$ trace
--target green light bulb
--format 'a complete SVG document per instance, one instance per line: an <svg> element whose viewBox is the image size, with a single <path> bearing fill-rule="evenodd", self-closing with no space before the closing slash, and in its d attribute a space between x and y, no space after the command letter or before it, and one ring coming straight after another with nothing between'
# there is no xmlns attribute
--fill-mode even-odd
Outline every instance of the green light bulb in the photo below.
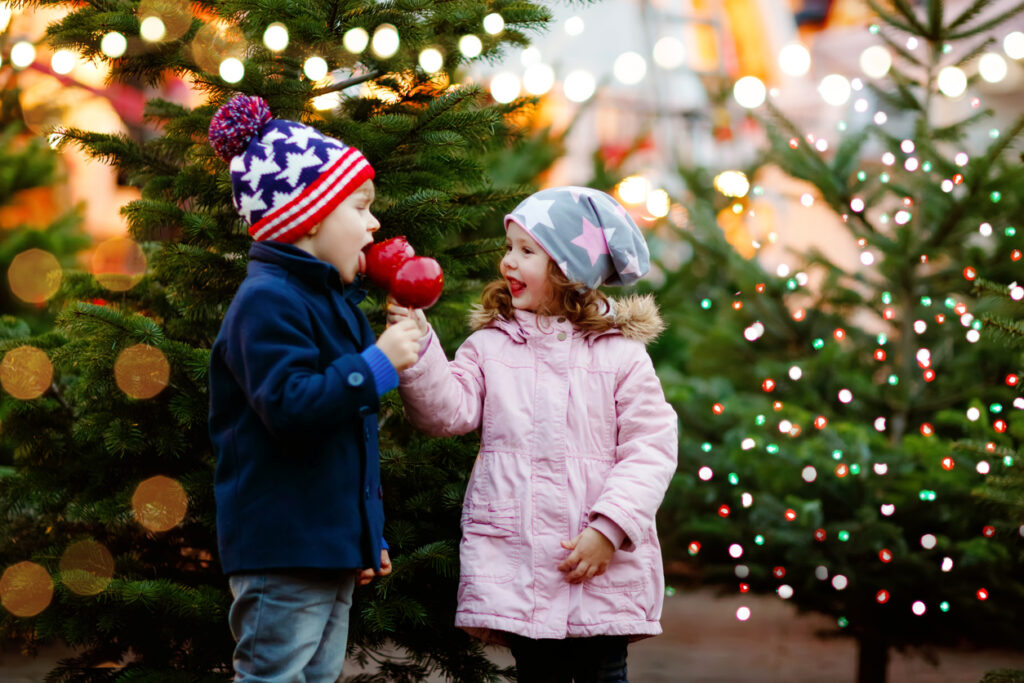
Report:
<svg viewBox="0 0 1024 683"><path fill-rule="evenodd" d="M887 380L889 385L894 386L898 385L898 377L894 374L890 374Z"/></svg>
<svg viewBox="0 0 1024 683"><path fill-rule="evenodd" d="M710 452L712 448L712 444L708 442L704 442L701 447L704 452L706 453Z"/></svg>
<svg viewBox="0 0 1024 683"><path fill-rule="evenodd" d="M765 541L763 535L758 534L755 538L754 540L757 545L763 545Z"/></svg>
<svg viewBox="0 0 1024 683"><path fill-rule="evenodd" d="M710 309L712 305L712 301L708 298L704 298L701 302L700 305L702 309L706 310Z"/></svg>
<svg viewBox="0 0 1024 683"><path fill-rule="evenodd" d="M813 342L812 346L815 350L819 350L823 348L824 344L824 340L820 338L816 338Z"/></svg>
<svg viewBox="0 0 1024 683"><path fill-rule="evenodd" d="M845 542L850 539L850 535L849 531L845 530L840 530L838 533L838 537L841 542Z"/></svg>

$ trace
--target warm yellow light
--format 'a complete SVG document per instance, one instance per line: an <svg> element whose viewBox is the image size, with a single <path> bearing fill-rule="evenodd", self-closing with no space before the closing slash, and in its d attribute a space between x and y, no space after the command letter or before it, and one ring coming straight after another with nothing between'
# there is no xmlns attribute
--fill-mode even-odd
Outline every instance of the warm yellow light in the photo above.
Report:
<svg viewBox="0 0 1024 683"><path fill-rule="evenodd" d="M341 102L341 94L337 92L332 92L314 97L312 103L315 109L319 111L327 111L332 110L339 106Z"/></svg>
<svg viewBox="0 0 1024 683"><path fill-rule="evenodd" d="M390 24L381 24L375 31L371 43L371 48L375 55L380 58L388 58L394 55L398 49L400 44L400 40L397 28Z"/></svg>
<svg viewBox="0 0 1024 683"><path fill-rule="evenodd" d="M829 74L824 77L819 84L818 90L824 101L828 104L834 106L842 106L848 101L851 95L852 89L850 82L846 77L840 74Z"/></svg>
<svg viewBox="0 0 1024 683"><path fill-rule="evenodd" d="M270 50L275 52L279 52L285 49L290 41L289 33L286 26L280 22L273 22L264 30L263 41L265 46Z"/></svg>
<svg viewBox="0 0 1024 683"><path fill-rule="evenodd" d="M145 40L149 42L158 42L164 39L167 34L167 29L163 20L157 16L147 16L140 22L140 36Z"/></svg>
<svg viewBox="0 0 1024 683"><path fill-rule="evenodd" d="M136 519L140 525L151 531L162 532L172 529L184 519L188 505L186 493L180 483L168 477L158 475L141 482L136 489L132 498L132 508Z"/></svg>
<svg viewBox="0 0 1024 683"><path fill-rule="evenodd" d="M8 351L0 362L0 384L12 397L24 400L31 400L41 395L50 387L53 376L53 366L44 350L30 346L20 346Z"/></svg>
<svg viewBox="0 0 1024 683"><path fill-rule="evenodd" d="M12 45L9 58L12 64L18 68L24 68L30 65L35 61L36 51L34 45L27 41L20 41Z"/></svg>
<svg viewBox="0 0 1024 683"><path fill-rule="evenodd" d="M809 52L806 47L799 43L791 43L784 46L780 51L778 61L781 70L788 75L798 77L805 75L809 71L811 64L811 57Z"/></svg>
<svg viewBox="0 0 1024 683"><path fill-rule="evenodd" d="M493 77L490 84L490 90L493 98L500 103L508 103L516 99L520 95L521 86L519 78L514 74L507 72L502 72Z"/></svg>
<svg viewBox="0 0 1024 683"><path fill-rule="evenodd" d="M872 78L881 78L887 75L892 65L892 57L889 51L886 47L879 45L874 45L867 48L862 52L859 59L859 63L862 70L866 75Z"/></svg>
<svg viewBox="0 0 1024 683"><path fill-rule="evenodd" d="M303 70L306 77L313 81L319 81L327 76L328 70L328 63L321 57L318 56L308 57L304 63Z"/></svg>
<svg viewBox="0 0 1024 683"><path fill-rule="evenodd" d="M76 57L75 53L67 49L58 49L51 57L51 67L55 73L64 75L68 74L74 69L76 62Z"/></svg>
<svg viewBox="0 0 1024 683"><path fill-rule="evenodd" d="M369 36L366 30L360 27L356 27L348 30L343 36L343 44L346 50L354 54L362 53L366 48L369 42Z"/></svg>
<svg viewBox="0 0 1024 683"><path fill-rule="evenodd" d="M505 22L502 16L497 13L491 13L484 17L483 22L484 29L488 34L495 35L500 33L504 30Z"/></svg>
<svg viewBox="0 0 1024 683"><path fill-rule="evenodd" d="M965 73L957 67L953 66L947 66L940 70L937 80L938 87L941 92L948 97L953 98L960 97L965 92L967 85L967 78Z"/></svg>
<svg viewBox="0 0 1024 683"><path fill-rule="evenodd" d="M647 67L645 59L639 53L628 51L619 55L613 64L613 72L616 78L622 83L628 85L639 83L645 77Z"/></svg>
<svg viewBox="0 0 1024 683"><path fill-rule="evenodd" d="M427 48L422 51L419 56L419 64L424 71L428 73L434 73L440 70L443 66L444 59L440 51L435 48Z"/></svg>
<svg viewBox="0 0 1024 683"><path fill-rule="evenodd" d="M650 184L648 180L642 176L637 175L633 175L625 178L618 184L617 191L622 201L627 204L634 205L638 205L645 202L650 191Z"/></svg>
<svg viewBox="0 0 1024 683"><path fill-rule="evenodd" d="M1017 31L1013 31L1005 36L1003 43L1003 49L1010 58L1016 60L1024 59L1024 33Z"/></svg>
<svg viewBox="0 0 1024 683"><path fill-rule="evenodd" d="M570 72L565 78L563 82L563 90L567 99L574 102L581 103L589 99L594 93L596 89L596 82L593 75L585 70L581 69Z"/></svg>
<svg viewBox="0 0 1024 683"><path fill-rule="evenodd" d="M8 567L0 578L0 603L12 614L19 617L32 617L43 611L52 602L53 590L53 582L47 570L39 564L27 561L23 561Z"/></svg>
<svg viewBox="0 0 1024 683"><path fill-rule="evenodd" d="M685 61L685 48L682 42L676 38L669 35L658 40L653 47L653 57L658 66L664 69L675 69L682 65Z"/></svg>
<svg viewBox="0 0 1024 683"><path fill-rule="evenodd" d="M668 193L662 189L655 189L649 193L646 203L647 209L652 216L659 218L667 216L670 210L671 202Z"/></svg>
<svg viewBox="0 0 1024 683"><path fill-rule="evenodd" d="M137 399L147 399L156 396L167 386L171 367L161 349L144 344L136 344L121 351L114 364L113 371L117 385L126 394Z"/></svg>
<svg viewBox="0 0 1024 683"><path fill-rule="evenodd" d="M108 549L94 540L83 540L70 544L63 554L59 562L60 580L74 593L85 596L95 595L102 592L112 579L114 571L114 560Z"/></svg>
<svg viewBox="0 0 1024 683"><path fill-rule="evenodd" d="M998 83L1006 78L1008 71L1008 67L1007 63L1003 57L997 53L990 52L982 55L979 61L978 66L979 73L984 80L990 83Z"/></svg>
<svg viewBox="0 0 1024 683"><path fill-rule="evenodd" d="M466 57L471 59L481 54L482 50L482 42L476 35L468 34L460 38L459 45L460 52Z"/></svg>
<svg viewBox="0 0 1024 683"><path fill-rule="evenodd" d="M746 196L750 188L750 184L748 178L743 172L734 170L729 170L719 173L714 180L714 186L719 192L728 197L741 197Z"/></svg>
<svg viewBox="0 0 1024 683"><path fill-rule="evenodd" d="M553 69L549 65L541 63L537 63L529 66L525 69L523 77L523 85L526 91L534 95L542 95L548 92L553 87L555 80L555 74Z"/></svg>
<svg viewBox="0 0 1024 683"><path fill-rule="evenodd" d="M139 245L132 238L110 238L97 246L92 256L92 273L99 283L107 289L115 291L125 291L135 286L142 278L146 270L146 257Z"/></svg>
<svg viewBox="0 0 1024 683"><path fill-rule="evenodd" d="M16 255L12 260L8 272L8 280L13 294L23 301L38 304L50 299L59 289L62 279L62 269L56 257L49 252L36 248L31 248Z"/></svg>
<svg viewBox="0 0 1024 683"><path fill-rule="evenodd" d="M101 40L100 47L101 51L110 58L117 58L122 56L126 52L127 46L127 40L120 32L113 31L106 34Z"/></svg>
<svg viewBox="0 0 1024 683"><path fill-rule="evenodd" d="M733 88L733 95L738 104L747 109L754 109L760 106L765 100L767 92L764 83L756 77L752 76L746 76L737 80Z"/></svg>
<svg viewBox="0 0 1024 683"><path fill-rule="evenodd" d="M6 31L12 17L13 13L9 3L5 2L0 2L0 32Z"/></svg>

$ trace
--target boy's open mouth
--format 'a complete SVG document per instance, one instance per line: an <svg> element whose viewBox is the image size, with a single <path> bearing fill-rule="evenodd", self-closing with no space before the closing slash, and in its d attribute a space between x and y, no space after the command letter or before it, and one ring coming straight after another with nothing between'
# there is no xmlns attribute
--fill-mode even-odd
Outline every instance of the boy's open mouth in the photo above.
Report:
<svg viewBox="0 0 1024 683"><path fill-rule="evenodd" d="M518 297L525 291L526 287L525 283L510 277L506 277L506 281L508 285L510 292L513 297Z"/></svg>

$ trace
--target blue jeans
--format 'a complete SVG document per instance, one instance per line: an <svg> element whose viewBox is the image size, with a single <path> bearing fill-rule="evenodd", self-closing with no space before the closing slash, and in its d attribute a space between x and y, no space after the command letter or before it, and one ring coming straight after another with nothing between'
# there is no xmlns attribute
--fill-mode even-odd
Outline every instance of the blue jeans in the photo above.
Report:
<svg viewBox="0 0 1024 683"><path fill-rule="evenodd" d="M346 653L349 615L356 575L354 570L291 570L289 571L231 575L229 582L234 599L229 612L230 629L237 642L233 657L236 683L333 683L340 677Z"/></svg>
<svg viewBox="0 0 1024 683"><path fill-rule="evenodd" d="M627 636L601 636L560 639L531 639L514 635L508 635L509 646L516 662L517 680L524 683L628 683L626 662L628 640Z"/></svg>

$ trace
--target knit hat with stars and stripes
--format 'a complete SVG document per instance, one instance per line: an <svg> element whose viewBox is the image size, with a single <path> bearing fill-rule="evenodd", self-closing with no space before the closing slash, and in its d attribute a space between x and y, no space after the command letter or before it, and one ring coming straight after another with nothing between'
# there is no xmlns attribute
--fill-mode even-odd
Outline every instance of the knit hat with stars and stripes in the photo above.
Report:
<svg viewBox="0 0 1024 683"><path fill-rule="evenodd" d="M524 228L553 260L569 280L593 289L601 285L630 285L645 275L650 267L649 250L643 234L624 207L606 193L588 187L564 186L542 190L526 198L504 218L505 230L512 222Z"/></svg>
<svg viewBox="0 0 1024 683"><path fill-rule="evenodd" d="M273 118L268 105L262 98L238 95L218 110L211 121L209 135L211 145L220 158L229 163L234 207L249 226L249 233L256 241L271 240L290 243L298 239L323 220L337 205L375 174L362 152L301 123Z"/></svg>

